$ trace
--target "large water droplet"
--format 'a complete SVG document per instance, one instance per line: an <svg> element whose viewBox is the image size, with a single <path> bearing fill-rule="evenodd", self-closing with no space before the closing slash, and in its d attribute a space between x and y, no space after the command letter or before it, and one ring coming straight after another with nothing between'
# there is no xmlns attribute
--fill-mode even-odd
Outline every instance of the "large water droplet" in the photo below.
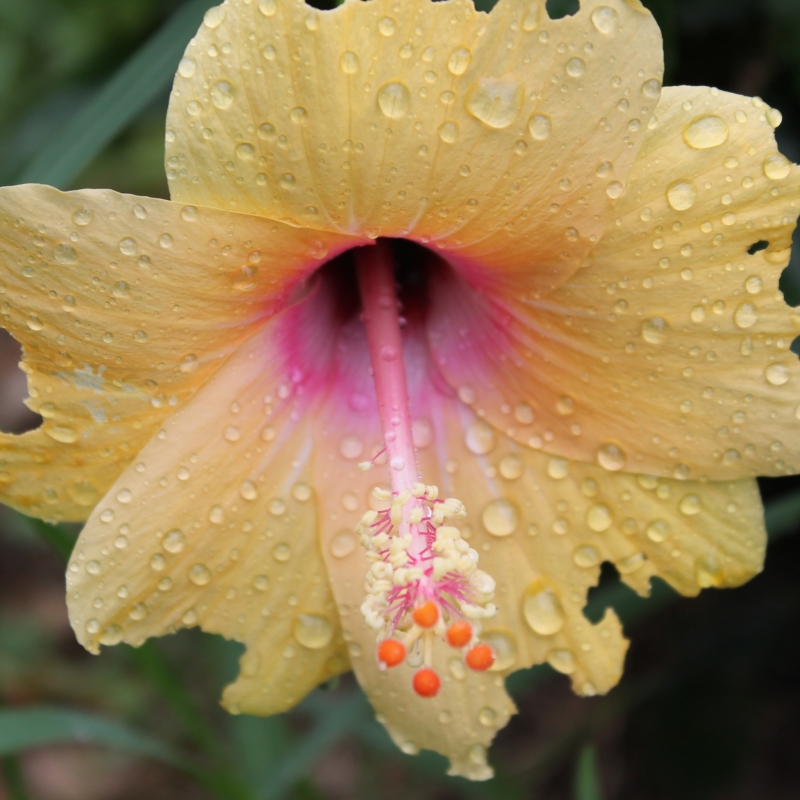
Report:
<svg viewBox="0 0 800 800"><path fill-rule="evenodd" d="M588 509L586 519L587 523L591 530L598 532L603 532L607 530L611 527L613 520L611 510L607 505L600 503L593 505Z"/></svg>
<svg viewBox="0 0 800 800"><path fill-rule="evenodd" d="M344 558L354 552L356 545L356 538L352 531L346 529L340 531L331 539L330 546L330 550L332 555L337 558Z"/></svg>
<svg viewBox="0 0 800 800"><path fill-rule="evenodd" d="M201 586L207 585L211 581L212 573L206 565L201 563L195 563L189 570L189 579L194 585Z"/></svg>
<svg viewBox="0 0 800 800"><path fill-rule="evenodd" d="M75 224L82 227L89 225L93 221L94 215L94 211L85 207L80 207L72 214L72 219Z"/></svg>
<svg viewBox="0 0 800 800"><path fill-rule="evenodd" d="M78 256L74 248L68 244L63 243L55 246L54 251L54 259L59 263L63 265L70 265L76 263Z"/></svg>
<svg viewBox="0 0 800 800"><path fill-rule="evenodd" d="M699 513L701 509L701 499L699 495L695 494L688 494L682 498L679 504L680 511L685 515L689 516L693 516Z"/></svg>
<svg viewBox="0 0 800 800"><path fill-rule="evenodd" d="M530 119L528 123L528 129L533 139L539 141L545 141L549 136L552 129L552 121L547 115L539 114L534 114Z"/></svg>
<svg viewBox="0 0 800 800"><path fill-rule="evenodd" d="M616 11L612 8L604 6L599 6L592 11L591 19L593 24L598 31L604 34L609 35L614 33L616 29L618 21L618 16Z"/></svg>
<svg viewBox="0 0 800 800"><path fill-rule="evenodd" d="M346 74L355 74L358 70L360 65L360 61L356 53L350 51L346 51L341 55L339 63L342 71Z"/></svg>
<svg viewBox="0 0 800 800"><path fill-rule="evenodd" d="M573 560L576 565L583 568L590 568L598 565L602 559L601 553L592 545L585 544L578 547L573 553Z"/></svg>
<svg viewBox="0 0 800 800"><path fill-rule="evenodd" d="M334 630L333 624L327 617L317 614L300 614L295 618L293 626L293 636L302 646L313 650L320 649L328 645L333 638Z"/></svg>
<svg viewBox="0 0 800 800"><path fill-rule="evenodd" d="M524 618L529 626L535 633L545 636L553 635L563 628L565 621L565 617L563 607L554 592L541 581L537 580L530 584L524 592L522 602L522 611Z"/></svg>
<svg viewBox="0 0 800 800"><path fill-rule="evenodd" d="M222 505L215 505L210 508L208 519L209 518L210 523L218 525L223 523L225 519L225 511Z"/></svg>
<svg viewBox="0 0 800 800"><path fill-rule="evenodd" d="M517 454L508 454L502 458L498 466L501 476L507 480L516 480L524 473L524 462Z"/></svg>
<svg viewBox="0 0 800 800"><path fill-rule="evenodd" d="M565 70L570 77L581 77L585 72L586 68L586 64L581 58L575 57L568 60L565 66Z"/></svg>
<svg viewBox="0 0 800 800"><path fill-rule="evenodd" d="M766 157L763 166L764 172L767 177L772 180L782 180L790 175L792 168L792 162L780 153L775 153Z"/></svg>
<svg viewBox="0 0 800 800"><path fill-rule="evenodd" d="M391 119L399 119L405 116L408 111L410 104L410 94L408 89L405 84L397 81L393 81L384 85L378 92L378 102L381 112L387 117Z"/></svg>
<svg viewBox="0 0 800 800"><path fill-rule="evenodd" d="M112 646L120 643L123 638L123 629L117 624L111 624L105 628L99 639L100 643L107 646Z"/></svg>
<svg viewBox="0 0 800 800"><path fill-rule="evenodd" d="M752 303L746 303L739 304L734 313L734 323L740 328L745 329L750 327L756 323L758 319L757 307Z"/></svg>
<svg viewBox="0 0 800 800"><path fill-rule="evenodd" d="M667 197L669 204L674 210L679 211L687 210L695 204L697 197L697 190L695 186L691 181L685 180L681 180L669 186L667 193Z"/></svg>
<svg viewBox="0 0 800 800"><path fill-rule="evenodd" d="M490 671L503 671L508 669L514 665L517 660L518 648L517 643L513 635L505 631L497 630L483 631L480 637L482 643L489 645L493 650L495 654L495 663L490 667Z"/></svg>
<svg viewBox="0 0 800 800"><path fill-rule="evenodd" d="M468 427L466 434L465 440L467 448L473 453L479 455L484 455L488 453L495 447L496 441L496 437L494 431L491 426L479 419Z"/></svg>
<svg viewBox="0 0 800 800"><path fill-rule="evenodd" d="M769 365L766 369L764 373L767 381L772 385L777 386L781 386L787 383L790 378L790 373L788 368L785 364L779 363Z"/></svg>
<svg viewBox="0 0 800 800"><path fill-rule="evenodd" d="M162 544L166 551L173 554L179 553L184 549L185 543L185 538L183 532L179 529L176 528L169 531L164 537Z"/></svg>
<svg viewBox="0 0 800 800"><path fill-rule="evenodd" d="M231 82L224 80L220 80L213 85L211 92L212 103L219 109L224 110L230 108L234 101L235 97L235 88Z"/></svg>
<svg viewBox="0 0 800 800"><path fill-rule="evenodd" d="M523 85L509 77L504 78L485 78L472 85L465 98L465 108L474 117L490 127L496 129L503 129L510 126L514 121L522 105L524 94L524 89Z"/></svg>
<svg viewBox="0 0 800 800"><path fill-rule="evenodd" d="M666 340L669 329L669 325L663 317L654 317L644 321L641 330L642 338L650 344L661 344Z"/></svg>
<svg viewBox="0 0 800 800"><path fill-rule="evenodd" d="M511 501L504 498L498 498L488 503L482 512L482 521L487 532L494 536L503 537L510 535L516 530L519 522L519 512L517 508Z"/></svg>
<svg viewBox="0 0 800 800"><path fill-rule="evenodd" d="M576 660L572 651L565 648L555 648L547 654L547 661L553 669L563 674L572 674L576 668Z"/></svg>
<svg viewBox="0 0 800 800"><path fill-rule="evenodd" d="M688 145L696 149L707 149L719 146L728 140L729 132L728 126L720 117L712 115L698 117L683 131L683 138Z"/></svg>
<svg viewBox="0 0 800 800"><path fill-rule="evenodd" d="M569 470L569 460L555 456L550 458L546 469L548 476L554 480L561 480L567 477Z"/></svg>
<svg viewBox="0 0 800 800"><path fill-rule="evenodd" d="M256 486L251 480L245 480L240 487L240 495L246 500L251 501L256 499L258 495L258 491Z"/></svg>
<svg viewBox="0 0 800 800"><path fill-rule="evenodd" d="M669 525L664 519L656 519L649 523L645 531L646 534L651 541L658 543L665 541L669 534Z"/></svg>
<svg viewBox="0 0 800 800"><path fill-rule="evenodd" d="M224 20L226 15L226 8L222 5L215 6L207 10L204 15L204 23L208 28L213 29L217 28Z"/></svg>
<svg viewBox="0 0 800 800"><path fill-rule="evenodd" d="M609 471L619 471L626 465L627 459L625 452L615 443L608 442L601 445L597 454L597 459L600 466Z"/></svg>
<svg viewBox="0 0 800 800"><path fill-rule="evenodd" d="M180 76L187 79L193 77L196 71L196 61L190 57L185 57L181 59L178 68L178 72Z"/></svg>
<svg viewBox="0 0 800 800"><path fill-rule="evenodd" d="M538 3L532 3L522 19L522 29L526 32L532 32L538 28L540 20L540 8Z"/></svg>
<svg viewBox="0 0 800 800"><path fill-rule="evenodd" d="M457 123L453 122L445 122L438 128L438 134L441 140L447 144L451 144L458 140L459 132L459 127Z"/></svg>
<svg viewBox="0 0 800 800"><path fill-rule="evenodd" d="M705 554L698 557L695 562L695 578L698 584L702 588L720 587L724 581L724 573L717 554L715 550L711 550Z"/></svg>
<svg viewBox="0 0 800 800"><path fill-rule="evenodd" d="M270 17L275 15L277 11L277 0L259 0L258 7L259 11L266 17Z"/></svg>
<svg viewBox="0 0 800 800"><path fill-rule="evenodd" d="M287 562L291 557L291 549L290 544L283 542L277 544L273 547L272 554L275 559L280 562Z"/></svg>
<svg viewBox="0 0 800 800"><path fill-rule="evenodd" d="M43 428L44 432L51 438L58 442L69 444L76 442L79 437L79 433L69 426L57 425L49 425Z"/></svg>
<svg viewBox="0 0 800 800"><path fill-rule="evenodd" d="M397 26L396 20L389 16L379 19L378 26L379 32L384 36L388 37L392 36L396 32Z"/></svg>
<svg viewBox="0 0 800 800"><path fill-rule="evenodd" d="M469 49L465 47L459 47L452 52L448 60L448 69L453 75L460 76L467 70L471 61L472 55Z"/></svg>
<svg viewBox="0 0 800 800"><path fill-rule="evenodd" d="M642 552L637 552L620 560L615 563L619 572L622 574L630 574L641 568L647 559L647 556Z"/></svg>
<svg viewBox="0 0 800 800"><path fill-rule="evenodd" d="M340 453L345 459L352 460L358 459L362 454L364 447L362 440L358 436L352 435L347 435L340 440L339 449Z"/></svg>

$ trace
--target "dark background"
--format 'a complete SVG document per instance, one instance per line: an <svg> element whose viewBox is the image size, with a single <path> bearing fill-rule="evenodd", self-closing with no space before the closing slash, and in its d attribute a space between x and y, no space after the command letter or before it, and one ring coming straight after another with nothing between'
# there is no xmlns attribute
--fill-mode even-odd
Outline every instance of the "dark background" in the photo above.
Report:
<svg viewBox="0 0 800 800"><path fill-rule="evenodd" d="M392 747L351 678L314 693L292 714L269 719L227 716L216 705L220 689L234 675L238 646L189 631L134 651L122 645L93 658L75 644L65 613L63 570L75 529L52 528L0 510L0 798L19 800L136 800L316 798L474 798L565 800L797 800L800 796L800 536L800 485L793 479L763 481L771 543L764 574L737 591L706 590L697 600L680 600L661 584L648 602L637 599L606 573L586 612L593 619L608 602L617 608L633 641L622 683L605 698L579 699L571 694L565 678L544 667L515 674L509 682L521 713L500 733L491 755L499 777L479 786L444 776L444 761L435 755L409 758ZM180 53L210 2L169 0L0 0L0 184L38 180L66 188L103 187L152 196L166 196L162 141L169 83ZM800 161L800 0L644 0L663 28L667 65L665 84L703 84L761 97L784 113L777 140L786 156ZM39 423L21 404L26 390L14 341L0 338L0 429L17 433ZM794 258L781 283L791 304L800 302L800 260ZM577 2L549 2L552 16L575 12Z"/></svg>

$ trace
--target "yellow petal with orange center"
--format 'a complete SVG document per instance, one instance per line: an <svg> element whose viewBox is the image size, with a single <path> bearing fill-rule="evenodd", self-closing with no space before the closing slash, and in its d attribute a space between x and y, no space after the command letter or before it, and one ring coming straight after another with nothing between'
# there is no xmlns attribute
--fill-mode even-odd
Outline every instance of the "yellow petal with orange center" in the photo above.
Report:
<svg viewBox="0 0 800 800"><path fill-rule="evenodd" d="M0 189L0 286L3 294L2 323L23 346L23 368L28 376L31 408L45 417L43 427L20 436L0 435L0 488L3 501L26 513L49 519L83 520L175 407L186 400L252 330L300 291L304 271L316 268L329 251L341 249L346 236L300 231L280 223L228 212L94 190L65 193L43 186L22 186Z"/></svg>
<svg viewBox="0 0 800 800"><path fill-rule="evenodd" d="M116 482L90 518L79 539L67 572L70 619L81 643L92 651L122 641L137 645L151 637L194 626L246 644L239 679L225 690L223 701L231 711L269 715L290 708L318 683L348 668L347 656L318 544L315 492L310 483L311 434L303 403L296 392L282 355L286 347L280 326L273 323L247 340L197 393L170 418Z"/></svg>
<svg viewBox="0 0 800 800"><path fill-rule="evenodd" d="M387 466L361 474L340 444L359 430L358 417L338 408L321 421L315 440L318 450L329 455L316 465L315 486L319 491L323 548L356 675L396 743L408 753L423 748L436 750L451 759L451 773L474 778L490 777L485 750L515 710L503 687L503 678L515 670L545 661L569 677L576 692L587 696L606 692L620 680L627 644L616 616L611 610L595 625L583 615L588 590L598 582L602 561L613 562L624 581L643 594L648 594L650 578L658 575L684 594L695 595L705 586L737 586L761 570L765 539L760 498L754 481L704 484L609 473L596 466L553 458L515 444L453 401L437 395L416 403L415 435L422 478L439 486L441 496L463 498L469 516L457 526L480 557L479 567L497 579L497 616L484 622L481 638L496 649L497 661L491 671L479 674L466 669L461 654L440 642L434 646L433 664L442 678L442 690L435 699L419 699L410 688L415 665L380 671L375 656L375 632L366 626L358 608L364 596L363 580L369 565L352 531L365 507L381 507L371 495L373 486L385 486ZM380 431L360 428L366 458L379 448Z"/></svg>
<svg viewBox="0 0 800 800"><path fill-rule="evenodd" d="M771 123L776 118L762 102L703 88L665 88L661 101L612 222L584 268L548 298L497 298L496 303L447 285L434 305L432 340L443 369L466 402L519 441L554 454L605 466L683 478L720 480L791 473L800 468L798 428L800 367L789 346L800 331L800 316L785 304L777 283L788 261L791 238L800 208L800 170L777 152ZM749 253L761 241L769 249Z"/></svg>
<svg viewBox="0 0 800 800"><path fill-rule="evenodd" d="M413 238L444 250L471 270L522 273L525 285L543 292L567 279L599 236L623 187L659 95L663 68L660 31L644 7L619 0L587 0L576 15L551 21L541 0L501 0L489 14L476 11L471 0L436 3L426 0L351 2L322 13L297 0L228 1L207 14L205 24L186 52L175 81L167 124L167 167L173 199L260 214L316 229L342 230L359 235Z"/></svg>

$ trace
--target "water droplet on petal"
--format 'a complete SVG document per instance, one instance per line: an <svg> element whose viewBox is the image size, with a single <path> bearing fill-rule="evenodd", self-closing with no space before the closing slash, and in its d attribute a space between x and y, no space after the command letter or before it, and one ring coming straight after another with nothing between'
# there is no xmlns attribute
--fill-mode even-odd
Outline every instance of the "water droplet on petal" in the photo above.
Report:
<svg viewBox="0 0 800 800"><path fill-rule="evenodd" d="M204 15L204 23L208 28L213 29L217 28L224 20L226 15L226 8L221 5L219 6L215 6L207 10Z"/></svg>
<svg viewBox="0 0 800 800"><path fill-rule="evenodd" d="M606 35L614 34L618 21L618 16L616 11L612 8L604 6L599 6L592 11L591 19L593 24L598 31Z"/></svg>
<svg viewBox="0 0 800 800"><path fill-rule="evenodd" d="M80 207L72 214L72 219L75 224L82 227L89 225L93 221L94 215L94 211L85 207Z"/></svg>
<svg viewBox="0 0 800 800"><path fill-rule="evenodd" d="M720 117L712 115L698 117L683 131L683 138L688 145L696 149L707 149L719 146L728 140L729 132L728 126Z"/></svg>
<svg viewBox="0 0 800 800"><path fill-rule="evenodd" d="M666 340L669 329L669 325L663 317L654 317L644 321L641 328L642 338L650 344L661 344Z"/></svg>
<svg viewBox="0 0 800 800"><path fill-rule="evenodd" d="M499 630L483 631L480 637L481 642L486 644L493 649L495 656L495 663L490 667L490 671L503 671L508 669L514 665L517 661L518 649L517 643L514 637L510 633Z"/></svg>
<svg viewBox="0 0 800 800"><path fill-rule="evenodd" d="M566 459L554 456L548 461L547 470L548 476L554 480L561 480L567 477L569 470L569 461Z"/></svg>
<svg viewBox="0 0 800 800"><path fill-rule="evenodd" d="M225 518L225 513L224 508L220 505L215 505L210 508L209 514L209 521L218 525L223 523Z"/></svg>
<svg viewBox="0 0 800 800"><path fill-rule="evenodd" d="M611 527L613 520L610 508L604 504L594 504L588 509L586 519L588 525L594 532L603 532L607 530Z"/></svg>
<svg viewBox="0 0 800 800"><path fill-rule="evenodd" d="M482 521L487 533L497 537L505 537L515 532L519 522L519 512L517 508L511 501L504 498L497 498L487 504L482 513Z"/></svg>
<svg viewBox="0 0 800 800"><path fill-rule="evenodd" d="M679 504L680 511L685 515L689 516L693 516L699 513L701 509L701 499L699 495L695 494L688 494L682 498Z"/></svg>
<svg viewBox="0 0 800 800"><path fill-rule="evenodd" d="M517 454L508 454L502 458L498 466L501 476L507 480L516 480L524 473L524 462Z"/></svg>
<svg viewBox="0 0 800 800"><path fill-rule="evenodd" d="M787 383L790 378L790 373L788 367L782 363L770 364L766 369L764 373L767 380L771 385L777 386L781 386Z"/></svg>
<svg viewBox="0 0 800 800"><path fill-rule="evenodd" d="M586 68L586 64L581 58L575 57L567 61L565 68L568 75L572 77L581 77L585 72Z"/></svg>
<svg viewBox="0 0 800 800"><path fill-rule="evenodd" d="M323 648L331 642L334 632L333 624L327 617L317 614L300 614L295 618L293 626L293 637L304 647L315 650Z"/></svg>
<svg viewBox="0 0 800 800"><path fill-rule="evenodd" d="M380 19L378 23L378 28L381 34L386 37L390 37L396 32L397 24L393 18L387 16Z"/></svg>
<svg viewBox="0 0 800 800"><path fill-rule="evenodd" d="M356 53L350 51L346 51L341 55L339 63L341 70L346 74L355 74L358 70L360 65L360 61Z"/></svg>
<svg viewBox="0 0 800 800"><path fill-rule="evenodd" d="M258 7L259 11L266 17L271 17L275 15L277 11L277 0L259 0Z"/></svg>
<svg viewBox="0 0 800 800"><path fill-rule="evenodd" d="M454 75L459 76L465 73L469 66L472 56L470 50L464 47L459 47L452 52L448 60L448 70Z"/></svg>
<svg viewBox="0 0 800 800"><path fill-rule="evenodd" d="M99 639L100 643L107 646L112 646L120 643L123 638L123 629L117 624L111 624L105 628Z"/></svg>
<svg viewBox="0 0 800 800"><path fill-rule="evenodd" d="M538 3L532 3L529 9L524 16L522 22L522 29L526 32L532 32L538 28L540 20L540 8Z"/></svg>
<svg viewBox="0 0 800 800"><path fill-rule="evenodd" d="M401 82L394 81L386 84L378 91L378 102L380 110L387 118L394 119L399 119L405 116L410 106L410 94L408 88Z"/></svg>
<svg viewBox="0 0 800 800"><path fill-rule="evenodd" d="M679 211L687 210L695 204L697 197L697 190L695 186L691 181L685 180L681 180L669 186L667 193L667 199L670 205L674 210Z"/></svg>
<svg viewBox="0 0 800 800"><path fill-rule="evenodd" d="M352 531L344 529L340 531L331 539L330 546L330 550L333 556L337 558L344 558L351 554L355 549L357 543L356 538Z"/></svg>
<svg viewBox="0 0 800 800"><path fill-rule="evenodd" d="M284 542L282 542L277 544L273 547L272 554L275 559L280 562L287 562L291 557L291 549L290 545Z"/></svg>
<svg viewBox="0 0 800 800"><path fill-rule="evenodd" d="M792 170L792 162L780 153L775 153L768 156L765 160L763 166L764 172L767 177L772 180L782 180L789 176Z"/></svg>
<svg viewBox="0 0 800 800"><path fill-rule="evenodd" d="M364 447L362 440L358 436L352 435L347 435L340 440L339 451L343 458L350 460L356 460L362 455Z"/></svg>
<svg viewBox="0 0 800 800"><path fill-rule="evenodd" d="M240 495L246 500L251 501L256 499L258 495L257 487L251 480L245 480L240 487Z"/></svg>
<svg viewBox="0 0 800 800"><path fill-rule="evenodd" d="M478 714L478 720L480 724L486 727L492 728L496 727L497 721L497 712L493 709L489 707L483 707Z"/></svg>
<svg viewBox="0 0 800 800"><path fill-rule="evenodd" d="M666 540L669 534L669 525L664 519L657 519L650 522L646 528L645 533L653 542L660 543Z"/></svg>
<svg viewBox="0 0 800 800"><path fill-rule="evenodd" d="M503 129L510 126L514 121L522 105L524 94L524 86L510 77L502 78L484 78L471 86L465 98L465 108L474 117L490 127L496 129Z"/></svg>
<svg viewBox="0 0 800 800"><path fill-rule="evenodd" d="M758 315L756 307L753 303L741 303L736 309L734 313L734 323L740 328L745 329L750 327L756 323L758 319Z"/></svg>
<svg viewBox="0 0 800 800"><path fill-rule="evenodd" d="M712 550L705 554L698 557L695 562L695 578L698 584L702 588L720 587L724 581L724 572L718 558L716 551Z"/></svg>
<svg viewBox="0 0 800 800"><path fill-rule="evenodd" d="M580 545L573 553L573 560L576 565L583 568L590 568L600 564L602 557L599 551L591 545Z"/></svg>
<svg viewBox="0 0 800 800"><path fill-rule="evenodd" d="M539 141L545 141L549 136L552 129L552 123L550 117L542 114L535 114L530 119L528 123L528 129L533 139Z"/></svg>
<svg viewBox="0 0 800 800"><path fill-rule="evenodd" d="M211 580L212 574L208 567L201 563L195 563L189 570L189 580L194 584L198 586L206 586Z"/></svg>
<svg viewBox="0 0 800 800"><path fill-rule="evenodd" d="M496 437L493 428L481 420L479 420L470 425L466 433L465 441L468 449L473 453L477 455L484 455L488 453L495 447L496 441Z"/></svg>
<svg viewBox="0 0 800 800"><path fill-rule="evenodd" d="M185 538L183 532L179 529L176 528L169 531L164 537L162 545L167 552L174 554L181 552L184 548L185 542Z"/></svg>
<svg viewBox="0 0 800 800"><path fill-rule="evenodd" d="M565 648L555 648L547 654L547 661L553 669L563 674L572 674L576 668L576 660L572 651Z"/></svg>
<svg viewBox="0 0 800 800"><path fill-rule="evenodd" d="M627 459L625 452L616 443L607 442L600 446L598 450L597 459L600 466L609 471L619 471L626 465Z"/></svg>
<svg viewBox="0 0 800 800"><path fill-rule="evenodd" d="M235 98L235 89L232 83L226 80L222 80L215 83L211 91L211 98L213 103L218 109L225 110L231 107Z"/></svg>
<svg viewBox="0 0 800 800"><path fill-rule="evenodd" d="M554 592L541 581L537 580L530 584L524 592L522 602L522 611L524 618L531 629L536 633L543 636L548 636L556 633L564 627L565 617L563 607Z"/></svg>
<svg viewBox="0 0 800 800"><path fill-rule="evenodd" d="M442 141L448 144L452 144L458 139L459 133L459 127L457 123L453 122L446 122L441 125L438 130L438 135Z"/></svg>
<svg viewBox="0 0 800 800"><path fill-rule="evenodd" d="M193 77L196 71L196 63L194 59L190 57L185 57L181 59L178 68L178 72L180 76L187 79Z"/></svg>
<svg viewBox="0 0 800 800"><path fill-rule="evenodd" d="M54 251L54 257L57 262L63 265L70 265L76 263L78 258L77 253L71 245L62 243L55 246Z"/></svg>

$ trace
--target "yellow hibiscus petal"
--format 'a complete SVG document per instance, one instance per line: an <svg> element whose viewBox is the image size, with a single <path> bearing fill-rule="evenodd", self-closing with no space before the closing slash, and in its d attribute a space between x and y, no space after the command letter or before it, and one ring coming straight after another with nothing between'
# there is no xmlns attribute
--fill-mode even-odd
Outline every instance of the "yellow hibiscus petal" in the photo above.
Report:
<svg viewBox="0 0 800 800"><path fill-rule="evenodd" d="M149 637L196 625L247 645L238 681L226 689L223 700L229 710L268 715L291 707L318 683L347 669L348 661L317 540L317 504L309 481L312 444L305 402L296 391L283 356L287 346L278 319L248 339L195 395L168 419L100 503L81 534L67 572L70 619L81 643L92 651L122 641L137 645Z"/></svg>
<svg viewBox="0 0 800 800"><path fill-rule="evenodd" d="M618 0L588 0L574 16L550 21L542 1L501 0L489 15L475 11L472 0L433 3L427 0L348 2L331 11L318 12L299 0L228 1L208 12L204 26L188 48L175 81L167 124L167 169L173 198L265 215L313 228L337 229L368 236L405 236L448 250L453 259L476 268L521 272L540 292L560 283L575 270L600 234L625 181L659 96L663 68L660 33L652 17L641 5Z"/></svg>
<svg viewBox="0 0 800 800"><path fill-rule="evenodd" d="M730 479L798 470L798 391L800 367L789 347L800 329L800 316L786 305L778 289L800 205L800 170L776 151L770 109L758 101L703 88L666 88L656 114L659 123L649 132L616 210L616 217L585 267L546 299L489 301L448 285L442 290L440 308L432 314L435 346L442 367L462 397L500 428L524 443L566 457L599 463L611 470L627 469L678 477ZM764 252L747 252L760 240L770 243Z"/></svg>
<svg viewBox="0 0 800 800"><path fill-rule="evenodd" d="M614 562L623 580L645 596L652 576L661 577L683 594L696 595L702 587L739 585L762 569L765 541L761 504L755 481L707 484L611 473L593 465L556 458L517 445L455 402L437 396L418 402L414 427L422 479L439 484L442 496L455 496L465 501L469 517L458 526L480 557L480 568L497 579L497 616L485 622L482 638L494 645L499 658L491 673L470 673L454 651L439 643L433 657L444 684L435 700L416 698L411 689L411 666L379 671L375 658L375 635L357 612L364 595L363 581L368 565L352 531L365 506L377 507L371 488L384 485L382 468L362 474L342 454L359 421L339 410L323 421L314 442L328 453L314 479L321 496L323 550L351 652L354 671L395 741L409 753L419 748L435 749L450 758L452 772L474 778L490 776L483 760L488 744L514 711L499 679L519 668L546 662L569 677L576 692L586 695L608 692L620 678L627 646L617 617L610 609L596 626L583 615L588 590L597 583L602 561ZM378 429L365 431L361 427L365 458L380 447Z"/></svg>
<svg viewBox="0 0 800 800"><path fill-rule="evenodd" d="M182 403L256 326L286 302L305 270L315 268L326 254L342 248L345 236L301 231L276 222L233 213L96 190L63 193L45 186L19 186L0 189L0 290L2 294L2 323L22 345L30 395L29 406L44 417L43 427L21 436L0 435L0 484L3 501L24 512L50 519L83 520L178 403Z"/></svg>

